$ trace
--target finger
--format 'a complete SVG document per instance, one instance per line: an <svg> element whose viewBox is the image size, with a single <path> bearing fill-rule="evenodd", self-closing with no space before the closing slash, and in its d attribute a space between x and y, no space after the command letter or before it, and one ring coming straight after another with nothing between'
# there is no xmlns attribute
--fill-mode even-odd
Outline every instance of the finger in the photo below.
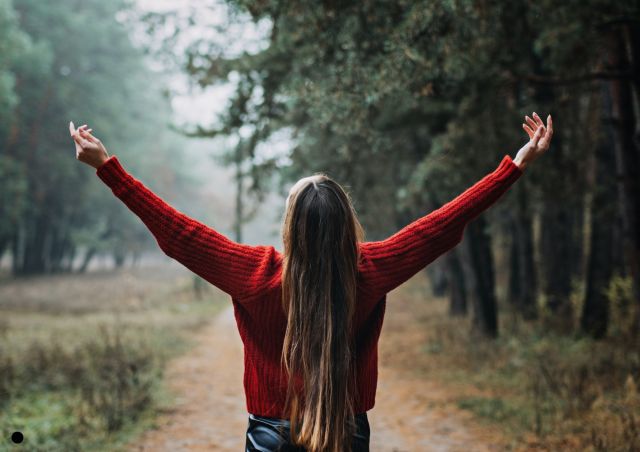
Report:
<svg viewBox="0 0 640 452"><path fill-rule="evenodd" d="M85 140L79 136L78 132L76 131L73 136L74 141L81 147L83 147L83 142L87 140Z"/></svg>
<svg viewBox="0 0 640 452"><path fill-rule="evenodd" d="M94 137L89 131L93 129L89 129L87 130L83 130L80 132L83 137L89 141L93 143L95 143L97 142L97 138Z"/></svg>
<svg viewBox="0 0 640 452"><path fill-rule="evenodd" d="M538 127L539 127L537 123L532 119L528 116L525 116L526 121L534 132L537 131Z"/></svg>
<svg viewBox="0 0 640 452"><path fill-rule="evenodd" d="M90 143L79 135L78 133L77 133L73 135L75 141L83 148L84 148L88 147Z"/></svg>
<svg viewBox="0 0 640 452"><path fill-rule="evenodd" d="M533 116L535 120L537 125L540 126L544 126L544 124L540 117L538 116L536 112L533 112Z"/></svg>
<svg viewBox="0 0 640 452"><path fill-rule="evenodd" d="M543 129L541 126L535 133L531 141L534 146L537 146L539 141L543 134Z"/></svg>
<svg viewBox="0 0 640 452"><path fill-rule="evenodd" d="M551 137L553 134L553 127L552 118L550 114L549 113L547 120L547 128L550 135Z"/></svg>
<svg viewBox="0 0 640 452"><path fill-rule="evenodd" d="M92 129L86 129L79 132L85 137L89 137L96 138L90 133L94 130Z"/></svg>
<svg viewBox="0 0 640 452"><path fill-rule="evenodd" d="M532 137L533 138L534 133L535 133L527 124L523 124L523 127L526 132L531 140Z"/></svg>
<svg viewBox="0 0 640 452"><path fill-rule="evenodd" d="M549 118L548 116L547 124L548 124L546 132L543 137L540 141L542 147L546 149L549 147L553 133L552 122L549 122Z"/></svg>
<svg viewBox="0 0 640 452"><path fill-rule="evenodd" d="M75 132L75 128L74 125L72 121L70 121L69 126L69 130L72 137Z"/></svg>

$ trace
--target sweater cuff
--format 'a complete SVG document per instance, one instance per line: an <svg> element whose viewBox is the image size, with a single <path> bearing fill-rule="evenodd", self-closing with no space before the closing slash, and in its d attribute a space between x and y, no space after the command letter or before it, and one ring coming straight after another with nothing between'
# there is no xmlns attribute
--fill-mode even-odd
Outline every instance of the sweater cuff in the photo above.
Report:
<svg viewBox="0 0 640 452"><path fill-rule="evenodd" d="M506 154L494 172L494 174L498 179L505 180L511 180L513 181L517 179L523 174L523 170L513 161L510 155Z"/></svg>
<svg viewBox="0 0 640 452"><path fill-rule="evenodd" d="M128 179L129 176L126 170L124 169L115 155L112 155L96 169L96 173L101 180L107 185L112 188L120 184L124 181Z"/></svg>

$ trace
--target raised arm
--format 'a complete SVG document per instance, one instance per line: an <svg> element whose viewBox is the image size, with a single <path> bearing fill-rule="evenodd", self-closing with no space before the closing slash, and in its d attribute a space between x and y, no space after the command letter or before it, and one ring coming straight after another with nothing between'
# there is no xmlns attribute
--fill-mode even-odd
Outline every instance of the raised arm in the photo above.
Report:
<svg viewBox="0 0 640 452"><path fill-rule="evenodd" d="M454 247L462 240L464 230L467 224L496 202L523 173L524 168L548 148L552 132L551 117L548 118L548 133L538 116L534 112L535 124L525 128L531 139L518 153L514 161L508 154L504 156L497 168L454 199L436 210L416 220L385 240L361 243L361 260L359 268L362 281L372 293L381 296L396 288L438 257Z"/></svg>
<svg viewBox="0 0 640 452"><path fill-rule="evenodd" d="M164 253L236 299L246 299L262 286L268 283L268 279L278 261L278 253L273 246L251 246L234 242L219 232L173 208L125 170L115 155L107 156L105 151L102 157L96 157L89 163L90 157L85 156L86 162L95 168L98 176L127 207L140 218L154 236L159 246ZM85 140L96 139L96 146L100 141L86 132L81 132Z"/></svg>
<svg viewBox="0 0 640 452"><path fill-rule="evenodd" d="M361 243L361 251L362 255L360 273L368 288L374 293L382 295L396 288L438 257L451 249L461 241L466 225L499 199L523 172L507 154L497 168L454 199L436 210L416 220L385 240Z"/></svg>

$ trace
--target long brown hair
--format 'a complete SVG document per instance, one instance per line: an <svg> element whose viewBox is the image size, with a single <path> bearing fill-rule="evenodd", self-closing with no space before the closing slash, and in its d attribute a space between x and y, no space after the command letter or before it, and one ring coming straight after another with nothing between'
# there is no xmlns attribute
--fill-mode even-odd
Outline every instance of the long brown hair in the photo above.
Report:
<svg viewBox="0 0 640 452"><path fill-rule="evenodd" d="M312 452L349 452L355 427L354 415L355 379L352 321L355 309L359 242L363 240L364 234L348 194L341 186L324 174L317 173L312 176L301 180L293 187L288 199L282 231L284 246L282 285L282 304L288 319L281 360L288 373L286 405L290 416L291 442Z"/></svg>

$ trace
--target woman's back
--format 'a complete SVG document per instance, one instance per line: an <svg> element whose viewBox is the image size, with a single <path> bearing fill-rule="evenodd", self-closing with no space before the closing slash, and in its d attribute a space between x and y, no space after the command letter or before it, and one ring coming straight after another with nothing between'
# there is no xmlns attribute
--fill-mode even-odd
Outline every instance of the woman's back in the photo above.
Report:
<svg viewBox="0 0 640 452"><path fill-rule="evenodd" d="M262 291L247 294L247 298L233 299L234 313L245 351L244 356L245 371L244 376L244 383L248 412L266 417L287 418L284 408L287 384L287 375L280 366L282 350L287 323L287 318L282 310L281 297L282 286L280 280L282 257L273 247L267 247L262 276L267 283ZM353 328L355 335L355 363L357 387L359 391L355 398L355 413L362 413L372 408L374 403L377 380L377 345L382 326L386 303L386 298L383 294L379 296L359 281L353 323Z"/></svg>

